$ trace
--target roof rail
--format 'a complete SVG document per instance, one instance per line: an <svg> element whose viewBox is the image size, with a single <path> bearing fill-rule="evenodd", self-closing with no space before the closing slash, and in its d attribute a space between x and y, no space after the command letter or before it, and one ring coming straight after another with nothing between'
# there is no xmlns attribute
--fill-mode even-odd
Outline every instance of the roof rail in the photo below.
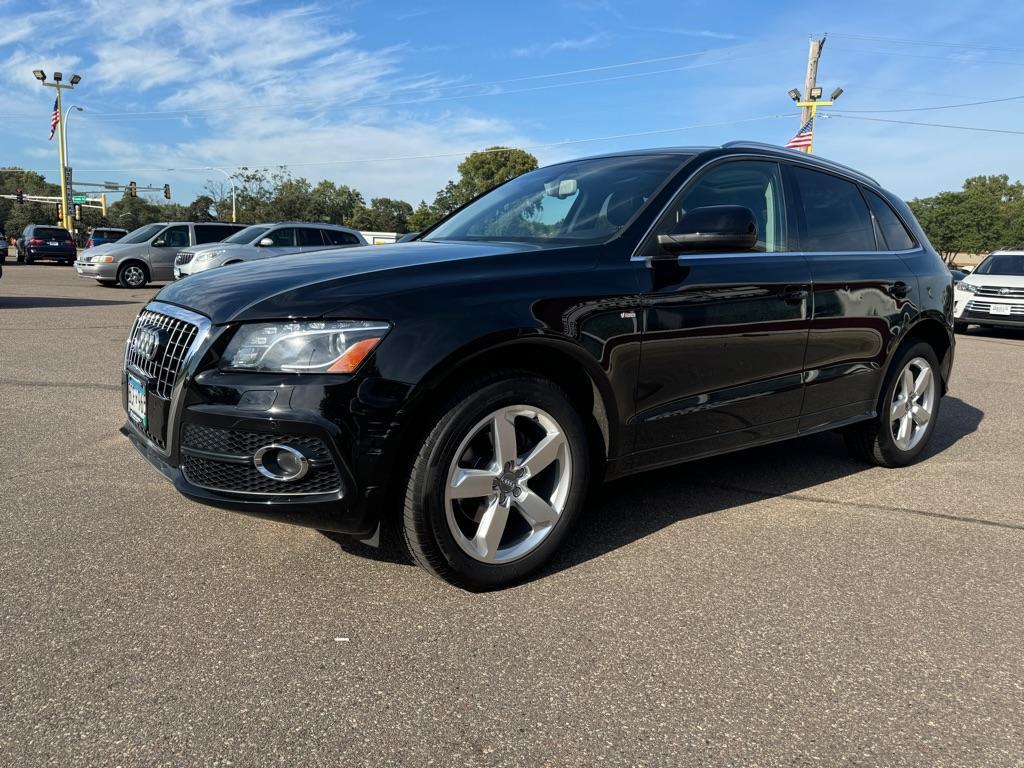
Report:
<svg viewBox="0 0 1024 768"><path fill-rule="evenodd" d="M724 143L721 148L752 148L767 149L788 154L795 154L827 167L831 167L857 177L878 187L882 186L876 179L862 172L837 162L815 155L811 155L781 146L764 142L746 141L741 140Z"/></svg>

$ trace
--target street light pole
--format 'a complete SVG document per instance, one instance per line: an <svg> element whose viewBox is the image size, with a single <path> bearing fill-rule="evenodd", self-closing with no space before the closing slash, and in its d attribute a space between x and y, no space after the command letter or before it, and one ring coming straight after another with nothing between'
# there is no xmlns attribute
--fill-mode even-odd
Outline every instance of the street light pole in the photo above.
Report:
<svg viewBox="0 0 1024 768"><path fill-rule="evenodd" d="M71 105L65 111L61 127L64 134L63 139L64 161L65 166L69 165L69 152L67 136L67 127L70 114L73 110L79 112L83 112L85 109L77 105Z"/></svg>
<svg viewBox="0 0 1024 768"><path fill-rule="evenodd" d="M68 202L70 193L67 176L65 148L65 137L63 125L58 125L58 143L61 189L61 201L59 209L62 227L70 232L72 227L70 206ZM56 89L56 111L59 124L63 122L62 91L66 89L71 90L81 81L81 77L76 74L72 75L68 84L62 83L63 75L59 72L53 72L53 82L47 82L46 74L41 70L34 70L33 74L42 85Z"/></svg>
<svg viewBox="0 0 1024 768"><path fill-rule="evenodd" d="M215 167L207 167L206 170L212 170L217 171L225 175L231 185L232 195L232 221L233 223L237 221L236 203L236 192L233 178L226 170Z"/></svg>

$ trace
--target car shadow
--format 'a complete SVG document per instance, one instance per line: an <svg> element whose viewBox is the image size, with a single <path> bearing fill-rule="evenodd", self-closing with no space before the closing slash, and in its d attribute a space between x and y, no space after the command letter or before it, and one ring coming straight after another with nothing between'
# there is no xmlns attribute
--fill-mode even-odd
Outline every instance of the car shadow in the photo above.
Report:
<svg viewBox="0 0 1024 768"><path fill-rule="evenodd" d="M848 455L841 434L827 432L787 441L783 450L776 444L645 472L605 484L590 500L574 530L553 560L530 579L540 579L619 549L678 522L730 509L753 501L791 495L871 468ZM983 419L983 411L957 398L944 397L938 425L921 460L926 460L940 454L977 429ZM391 563L413 564L397 542L382 539L381 547L369 547L342 534L324 533L350 554Z"/></svg>
<svg viewBox="0 0 1024 768"><path fill-rule="evenodd" d="M128 301L109 299L68 298L62 297L6 296L0 295L0 309L68 308L117 305L137 305L141 301Z"/></svg>
<svg viewBox="0 0 1024 768"><path fill-rule="evenodd" d="M1015 340L1024 341L1024 329L1019 329L1007 327L987 326L975 326L964 332L960 332L957 336L976 337L981 338Z"/></svg>

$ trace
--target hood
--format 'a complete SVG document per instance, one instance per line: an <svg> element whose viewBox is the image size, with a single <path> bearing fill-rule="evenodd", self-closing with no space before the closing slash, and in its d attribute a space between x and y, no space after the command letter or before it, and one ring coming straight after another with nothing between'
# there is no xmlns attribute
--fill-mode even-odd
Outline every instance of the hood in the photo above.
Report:
<svg viewBox="0 0 1024 768"><path fill-rule="evenodd" d="M82 250L80 255L83 260L87 260L94 256L107 252L117 245L116 243L107 243Z"/></svg>
<svg viewBox="0 0 1024 768"><path fill-rule="evenodd" d="M196 254L203 253L214 250L225 250L223 251L242 249L249 249L255 247L249 244L238 243L212 242L199 245L182 248L181 250Z"/></svg>
<svg viewBox="0 0 1024 768"><path fill-rule="evenodd" d="M524 251L537 250L537 246L517 243L435 243L415 241L408 243L336 249L248 262L227 268L210 270L191 275L188 279L168 285L157 294L156 299L201 313L217 324L235 321L321 316L357 297L415 288L418 280L423 284L438 280L438 272L456 268L466 272L478 271L483 276L488 258Z"/></svg>
<svg viewBox="0 0 1024 768"><path fill-rule="evenodd" d="M982 286L1001 287L1024 288L1024 276L1016 275L982 274L977 274L972 272L967 274L960 284L967 284L980 287Z"/></svg>

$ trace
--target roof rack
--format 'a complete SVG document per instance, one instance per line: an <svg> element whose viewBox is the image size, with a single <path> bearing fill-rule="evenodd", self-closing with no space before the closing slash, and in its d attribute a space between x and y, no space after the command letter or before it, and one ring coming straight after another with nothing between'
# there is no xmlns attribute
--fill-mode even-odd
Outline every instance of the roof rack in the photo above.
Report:
<svg viewBox="0 0 1024 768"><path fill-rule="evenodd" d="M827 167L831 167L857 177L877 187L881 187L880 183L875 179L862 172L845 165L815 155L811 155L781 146L764 142L746 141L731 141L723 144L721 148L750 148L767 149L787 154L795 154L805 159L809 159L813 162Z"/></svg>

